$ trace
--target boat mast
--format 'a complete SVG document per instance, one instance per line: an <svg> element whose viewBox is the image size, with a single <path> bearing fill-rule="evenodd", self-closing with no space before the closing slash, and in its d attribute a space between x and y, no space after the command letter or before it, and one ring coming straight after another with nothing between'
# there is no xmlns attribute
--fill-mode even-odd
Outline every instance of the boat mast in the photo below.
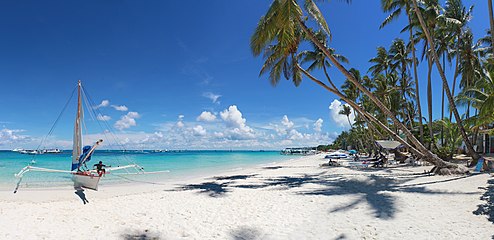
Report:
<svg viewBox="0 0 494 240"><path fill-rule="evenodd" d="M79 166L79 156L81 155L82 143L82 129L81 125L82 125L81 121L83 114L81 97L82 99L81 92L81 82L79 79L78 84L78 97L77 110L74 128L73 144L72 159L72 166L71 170L76 170Z"/></svg>

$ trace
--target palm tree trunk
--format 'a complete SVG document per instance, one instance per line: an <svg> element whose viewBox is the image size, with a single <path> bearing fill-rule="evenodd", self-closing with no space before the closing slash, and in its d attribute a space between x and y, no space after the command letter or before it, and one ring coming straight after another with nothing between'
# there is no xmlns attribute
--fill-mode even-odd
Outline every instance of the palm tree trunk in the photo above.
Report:
<svg viewBox="0 0 494 240"><path fill-rule="evenodd" d="M460 59L459 53L459 49L460 49L459 45L460 37L460 33L457 33L457 39L456 56L456 60L454 77L453 81L452 90L452 94L453 98L455 96L456 80L459 74L459 57ZM452 118L452 110L450 107L449 113L450 111L449 119L451 122Z"/></svg>
<svg viewBox="0 0 494 240"><path fill-rule="evenodd" d="M442 90L441 108L441 120L444 120L444 111L445 103L444 105L445 95L445 90L443 85ZM444 128L441 124L441 147L444 146ZM447 66L445 64L445 52L443 52L443 66Z"/></svg>
<svg viewBox="0 0 494 240"><path fill-rule="evenodd" d="M333 93L348 104L355 110L364 116L365 116L365 119L370 121L369 124L374 123L382 128L391 135L398 141L400 142L410 149L410 151L419 156L424 158L424 154L419 151L409 144L395 133L394 131L390 129L384 124L378 120L373 116L365 111L356 103L353 100L349 99L344 95L337 89L330 88L322 82L314 77L304 69L302 67L298 66L299 69L314 82L327 90L332 93Z"/></svg>
<svg viewBox="0 0 494 240"><path fill-rule="evenodd" d="M488 0L488 8L489 12L490 26L491 38L491 42L492 52L493 50L491 57L492 58L494 59L494 25L493 7L492 0Z"/></svg>
<svg viewBox="0 0 494 240"><path fill-rule="evenodd" d="M424 133L423 129L422 112L420 100L419 87L418 73L417 66L416 52L414 39L413 36L413 31L411 27L409 30L410 43L412 48L411 50L413 59L414 76L415 84L415 91L416 91L415 95L417 107L417 109L419 116L419 128L420 140L423 144L424 142ZM411 17L407 10L408 18L410 27L412 24Z"/></svg>
<svg viewBox="0 0 494 240"><path fill-rule="evenodd" d="M453 111L453 112L464 142L467 147L467 153L475 160L471 163L476 163L481 156L475 152L466 132L461 118L459 114L457 109L446 78L443 70L436 53L435 49L435 44L429 33L418 6L417 0L413 0L414 10L419 20L421 26L423 30L426 35L427 41L429 45L429 49L433 50L431 52L437 68L443 82L443 85L446 91L446 95L447 95L450 107Z"/></svg>
<svg viewBox="0 0 494 240"><path fill-rule="evenodd" d="M323 44L319 42L310 30L306 27L304 22L300 19L298 19L300 25L303 30L311 40L332 62L344 75L375 103L379 107L392 119L395 124L400 126L400 127L408 138L417 148L414 147L404 140L398 135L396 134L384 124L379 121L373 116L365 111L357 104L347 98L336 89L329 88L328 86L315 78L309 73L299 66L298 67L301 71L313 81L327 90L335 94L351 106L390 134L393 138L409 148L410 151L422 159L435 165L437 169L448 168L458 168L458 165L447 162L441 159L431 152L426 149L413 135L409 130L404 127L380 101L362 85L357 81L354 78L331 54Z"/></svg>
<svg viewBox="0 0 494 240"><path fill-rule="evenodd" d="M431 83L432 79L431 73L432 75L432 62L430 54L428 57L428 76L427 93L428 113L428 124L430 141L428 145L429 150L432 150L432 146L434 141L433 127L432 106L432 85Z"/></svg>

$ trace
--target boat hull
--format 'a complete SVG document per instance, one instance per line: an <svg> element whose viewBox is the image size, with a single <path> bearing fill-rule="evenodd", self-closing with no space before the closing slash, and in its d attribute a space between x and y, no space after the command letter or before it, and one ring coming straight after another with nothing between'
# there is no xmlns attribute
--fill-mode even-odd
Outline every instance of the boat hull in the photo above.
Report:
<svg viewBox="0 0 494 240"><path fill-rule="evenodd" d="M72 179L74 183L74 187L78 188L81 187L90 189L95 190L97 191L100 178L101 178L99 175L92 172L79 172L77 173L73 173L72 175Z"/></svg>

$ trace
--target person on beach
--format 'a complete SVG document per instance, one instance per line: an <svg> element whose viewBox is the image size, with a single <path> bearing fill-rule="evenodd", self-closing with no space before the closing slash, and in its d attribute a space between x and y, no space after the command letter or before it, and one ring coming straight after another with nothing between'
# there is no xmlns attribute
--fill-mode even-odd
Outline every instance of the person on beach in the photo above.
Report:
<svg viewBox="0 0 494 240"><path fill-rule="evenodd" d="M97 172L100 176L106 173L106 169L105 171L104 167L108 167L101 162L103 161L99 161L99 163L98 164L94 164L94 168L95 166L97 170Z"/></svg>

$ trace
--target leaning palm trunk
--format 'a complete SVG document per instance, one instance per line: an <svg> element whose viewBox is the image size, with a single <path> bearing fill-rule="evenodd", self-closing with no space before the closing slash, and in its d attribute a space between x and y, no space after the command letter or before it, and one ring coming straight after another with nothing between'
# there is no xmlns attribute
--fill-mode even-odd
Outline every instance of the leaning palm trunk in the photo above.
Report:
<svg viewBox="0 0 494 240"><path fill-rule="evenodd" d="M461 173L465 172L465 170L458 167L458 165L447 162L441 159L421 145L419 149L416 148L411 145L392 130L385 124L384 124L378 120L373 116L364 110L357 104L353 101L349 99L344 95L336 89L331 88L326 85L322 82L314 77L304 69L299 66L296 67L301 71L313 81L327 90L333 93L349 104L353 108L358 112L364 116L366 120L370 120L369 124L373 123L379 126L391 135L394 139L398 141L408 148L412 153L422 159L435 165L436 172L444 174L450 173L450 170L442 171L444 169L455 169L456 172ZM412 134L413 139L409 139L413 142L417 142L420 144L416 138L415 139ZM335 85L331 83L333 86Z"/></svg>
<svg viewBox="0 0 494 240"><path fill-rule="evenodd" d="M307 27L304 21L300 17L296 17L298 22L303 31L309 38L325 55L343 74L351 82L373 101L376 105L384 114L392 120L394 125L402 131L416 148L412 148L415 153L423 159L435 165L439 171L441 168L458 168L458 165L447 162L441 159L436 155L423 146L421 142L416 139L413 135L401 122L397 120L393 113L375 96L353 77L353 75L341 64L315 36ZM396 139L406 146L410 146L407 142L402 139L396 134L391 131L390 130L390 134ZM386 127L385 129L390 129ZM369 114L365 116L369 116Z"/></svg>
<svg viewBox="0 0 494 240"><path fill-rule="evenodd" d="M328 86L321 81L317 79L304 69L298 65L299 70L303 72L310 79L317 84L321 86L330 92L336 95L348 104L359 113L364 116L364 119L367 120L369 124L373 123L379 126L391 135L398 141L405 145L407 147L415 154L421 157L424 155L400 137L392 130L385 124L384 124L373 116L364 110L356 103L352 100L348 98L337 89L334 87L332 88ZM334 86L331 81L330 84Z"/></svg>
<svg viewBox="0 0 494 240"><path fill-rule="evenodd" d="M481 156L475 152L463 125L463 122L459 114L457 109L446 78L443 70L436 53L435 49L435 44L428 31L420 10L418 8L417 0L413 0L414 10L419 20L421 26L426 36L429 45L429 49L432 49L431 53L434 60L439 73L443 82L443 85L446 91L446 94L448 98L449 105L452 110L454 115L464 142L467 148L467 152L473 159L472 164L476 164L476 163Z"/></svg>

